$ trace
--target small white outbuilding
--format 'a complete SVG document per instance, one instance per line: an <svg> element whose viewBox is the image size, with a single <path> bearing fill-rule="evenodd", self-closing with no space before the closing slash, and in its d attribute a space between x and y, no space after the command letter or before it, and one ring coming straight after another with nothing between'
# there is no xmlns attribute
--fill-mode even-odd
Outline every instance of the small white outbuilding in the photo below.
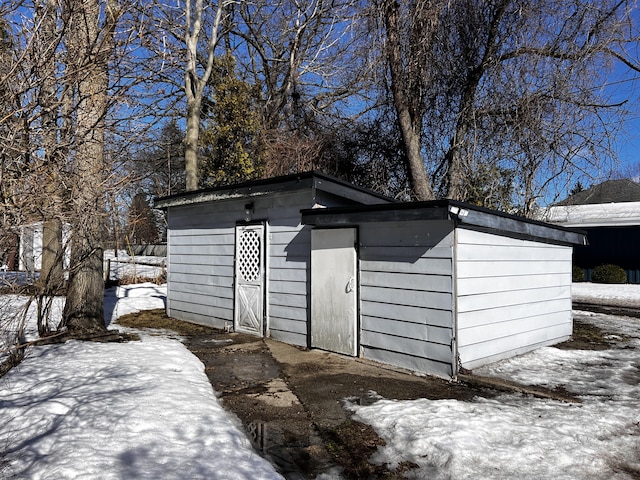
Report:
<svg viewBox="0 0 640 480"><path fill-rule="evenodd" d="M168 314L175 318L272 338L297 345L361 357L444 377L454 377L460 371L568 339L572 333L571 292L571 246L587 241L583 233L454 201L399 203L328 176L313 172L304 174L194 192L157 199L156 206L167 210L168 226Z"/></svg>
<svg viewBox="0 0 640 480"><path fill-rule="evenodd" d="M19 250L19 271L38 272L42 269L43 240L43 231L44 223L41 221L28 224L20 227ZM70 237L70 225L64 225L62 233L62 243L67 246L65 249L64 264L64 268L68 268L69 262L69 250L68 245Z"/></svg>

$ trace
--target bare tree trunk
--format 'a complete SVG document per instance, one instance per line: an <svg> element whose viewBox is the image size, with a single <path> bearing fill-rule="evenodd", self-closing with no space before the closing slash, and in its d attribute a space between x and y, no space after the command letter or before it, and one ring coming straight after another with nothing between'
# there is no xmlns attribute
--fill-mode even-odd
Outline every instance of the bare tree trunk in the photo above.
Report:
<svg viewBox="0 0 640 480"><path fill-rule="evenodd" d="M46 193L43 199L43 215L44 213L42 263L39 283L43 295L53 295L62 288L64 282L62 262L63 257L61 212L60 211L61 200L58 193L59 177L59 162L57 114L59 106L56 90L57 83L55 53L58 41L56 29L58 8L56 0L41 0L36 6L37 16L42 20L37 39L38 61L38 72L40 84L40 93L38 99L41 110L41 132L44 154L44 167L48 177L45 185ZM39 332L42 336L48 332Z"/></svg>
<svg viewBox="0 0 640 480"><path fill-rule="evenodd" d="M395 107L407 158L409 172L413 194L417 200L431 200L435 198L432 186L427 174L424 161L421 154L422 122L422 116L420 100L416 94L412 100L408 87L408 74L405 70L403 62L400 36L399 7L397 0L386 0L385 5L385 10L384 14L387 37L387 56L391 77L391 87Z"/></svg>
<svg viewBox="0 0 640 480"><path fill-rule="evenodd" d="M196 190L198 186L198 145L200 130L200 120L202 100L204 94L204 90L212 71L215 51L219 38L219 30L223 12L225 7L225 0L219 0L215 18L211 29L211 33L207 43L207 55L204 70L200 76L198 72L198 49L199 39L202 32L204 8L203 0L196 0L192 7L192 0L186 0L185 9L185 40L187 57L186 61L187 65L185 71L185 91L187 99L187 122L185 140L185 153L186 187L188 191Z"/></svg>
<svg viewBox="0 0 640 480"><path fill-rule="evenodd" d="M197 190L199 182L198 167L198 153L199 135L201 108L201 99L187 97L187 121L185 139L185 156L186 188L187 191Z"/></svg>
<svg viewBox="0 0 640 480"><path fill-rule="evenodd" d="M105 116L107 111L108 60L113 48L112 39L118 12L116 0L109 0L106 11L107 18L103 27L99 27L100 9L98 0L87 0L82 4L71 2L71 28L75 28L70 54L81 54L77 57L83 64L75 83L78 99L76 121L77 146L74 159L72 252L67 297L63 313L62 325L67 327L73 334L93 333L106 330L104 323L103 237L105 223L105 186L104 169Z"/></svg>
<svg viewBox="0 0 640 480"><path fill-rule="evenodd" d="M54 218L43 222L43 233L42 246L43 248L41 270L39 280L43 289L45 294L57 294L62 288L64 283L63 266L63 254L62 221L58 218Z"/></svg>
<svg viewBox="0 0 640 480"><path fill-rule="evenodd" d="M458 200L467 200L467 178L464 170L468 167L468 159L465 159L463 149L468 143L468 136L473 126L472 121L476 93L481 80L497 48L496 39L499 33L499 27L509 0L494 2L486 35L478 36L469 36L467 32L470 18L463 16L456 18L456 27L461 33L460 38L464 40L460 42L461 55L466 58L476 59L477 63L468 68L464 80L460 110L449 149L445 156L445 161L447 166L446 193L447 198ZM479 44L480 39L485 41L484 45Z"/></svg>

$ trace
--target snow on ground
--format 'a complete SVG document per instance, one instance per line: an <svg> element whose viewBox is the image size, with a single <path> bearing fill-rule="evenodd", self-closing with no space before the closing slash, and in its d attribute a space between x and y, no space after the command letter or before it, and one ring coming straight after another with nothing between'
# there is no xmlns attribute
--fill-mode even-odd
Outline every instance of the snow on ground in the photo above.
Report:
<svg viewBox="0 0 640 480"><path fill-rule="evenodd" d="M605 284L583 283L574 283L572 286L572 297L574 301L619 306L635 307L640 308L640 285L636 284Z"/></svg>
<svg viewBox="0 0 640 480"><path fill-rule="evenodd" d="M24 362L0 380L0 478L67 479L218 479L280 478L273 468L253 451L241 428L221 408L198 360L177 340L145 334L140 342L109 344L75 342L33 349ZM371 460L394 466L408 460L418 465L414 478L447 479L616 479L637 478L627 472L640 471L640 320L575 311L580 320L606 328L618 345L605 351L568 351L549 347L476 370L482 375L494 375L532 384L564 388L579 395L582 403L569 404L512 394L467 402L451 400L379 401L369 406L350 405L356 419L372 424L386 443ZM106 290L105 315L108 323L131 311L164 307L164 287L148 283ZM610 301L621 288L576 283L573 290L592 302ZM622 289L625 302L640 302L640 285ZM13 306L20 297L10 297Z"/></svg>
<svg viewBox="0 0 640 480"><path fill-rule="evenodd" d="M447 479L595 479L617 479L638 478L640 471L640 323L638 319L574 311L576 318L613 332L611 339L618 342L614 348L602 351L565 350L549 347L478 369L474 373L511 379L527 384L564 388L579 395L582 403L570 404L513 394L505 394L493 399L477 398L471 402L450 400L380 401L370 406L349 405L357 419L373 426L386 443L372 460L394 466L408 460L420 466L414 478ZM616 292L628 302L640 302L640 285L621 290L599 285L579 284L586 301L597 302Z"/></svg>
<svg viewBox="0 0 640 480"><path fill-rule="evenodd" d="M220 405L205 374L202 363L179 342L162 336L142 335L142 341L114 344L71 341L60 345L42 346L31 350L25 360L0 380L0 478L59 479L269 479L281 478L269 463L254 452L240 425L229 417ZM151 283L107 290L105 303L112 306L104 313L112 320L128 312L163 306L163 289Z"/></svg>

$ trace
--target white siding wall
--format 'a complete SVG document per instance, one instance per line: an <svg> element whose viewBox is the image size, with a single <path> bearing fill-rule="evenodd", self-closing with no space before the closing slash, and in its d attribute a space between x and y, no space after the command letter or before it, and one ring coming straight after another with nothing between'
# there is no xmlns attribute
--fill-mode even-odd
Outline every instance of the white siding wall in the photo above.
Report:
<svg viewBox="0 0 640 480"><path fill-rule="evenodd" d="M19 270L24 271L40 271L42 262L42 246L43 224L41 221L33 224L21 227L21 232L19 246Z"/></svg>
<svg viewBox="0 0 640 480"><path fill-rule="evenodd" d="M453 298L452 242L453 236L451 222L443 221L415 222L386 222L361 224L359 232L360 244L360 279L361 349L364 357L398 366L448 377L452 376Z"/></svg>
<svg viewBox="0 0 640 480"><path fill-rule="evenodd" d="M456 232L457 248L457 289L458 347L462 367L471 369L486 363L531 350L540 346L561 342L572 334L571 299L571 264L572 248L516 239L458 228Z"/></svg>
<svg viewBox="0 0 640 480"><path fill-rule="evenodd" d="M221 328L227 323L233 323L233 306L235 223L242 218L240 207L236 202L214 205L209 204L170 208L168 218L169 227L167 240L168 248L168 314L176 318Z"/></svg>
<svg viewBox="0 0 640 480"><path fill-rule="evenodd" d="M176 318L221 328L227 323L233 323L234 295L234 255L236 222L244 220L244 206L249 200L237 200L182 207L173 207L169 210L168 253L168 313ZM266 259L267 277L265 309L266 307L268 335L276 339L298 345L307 345L308 280L307 271L310 260L310 236L308 228L303 230L300 221L300 209L311 207L311 195L306 191L252 199L254 205L253 220L267 220L266 232L268 255Z"/></svg>
<svg viewBox="0 0 640 480"><path fill-rule="evenodd" d="M315 206L330 207L352 203L340 197L317 190L314 198L308 190L278 195L256 203L256 207L265 209L263 214L258 209L255 218L262 216L270 219L267 227L269 254L267 259L268 277L267 309L269 336L277 340L301 346L309 346L310 296L311 227L301 225L301 209Z"/></svg>
<svg viewBox="0 0 640 480"><path fill-rule="evenodd" d="M267 301L269 336L277 340L297 345L307 346L307 332L309 304L309 286L308 271L310 263L310 238L309 227L304 228L300 223L301 218L300 209L307 207L299 204L291 206L289 202L294 202L294 198L287 198L288 207L275 204L271 206L268 234L269 255L268 260L268 287Z"/></svg>

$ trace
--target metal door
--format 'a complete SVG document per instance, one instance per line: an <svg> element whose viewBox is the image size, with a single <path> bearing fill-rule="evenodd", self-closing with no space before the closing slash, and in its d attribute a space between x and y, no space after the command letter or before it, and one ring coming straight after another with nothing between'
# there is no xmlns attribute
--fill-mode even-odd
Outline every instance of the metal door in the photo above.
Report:
<svg viewBox="0 0 640 480"><path fill-rule="evenodd" d="M235 330L260 336L264 336L264 287L265 283L264 264L265 247L264 242L264 225L257 225L236 226L236 246L235 257L236 261L235 274L236 281L235 292L234 324Z"/></svg>
<svg viewBox="0 0 640 480"><path fill-rule="evenodd" d="M342 228L340 229L317 229L311 231L311 343L312 347L349 355L357 356L357 268L356 237L357 233L355 228Z"/></svg>

